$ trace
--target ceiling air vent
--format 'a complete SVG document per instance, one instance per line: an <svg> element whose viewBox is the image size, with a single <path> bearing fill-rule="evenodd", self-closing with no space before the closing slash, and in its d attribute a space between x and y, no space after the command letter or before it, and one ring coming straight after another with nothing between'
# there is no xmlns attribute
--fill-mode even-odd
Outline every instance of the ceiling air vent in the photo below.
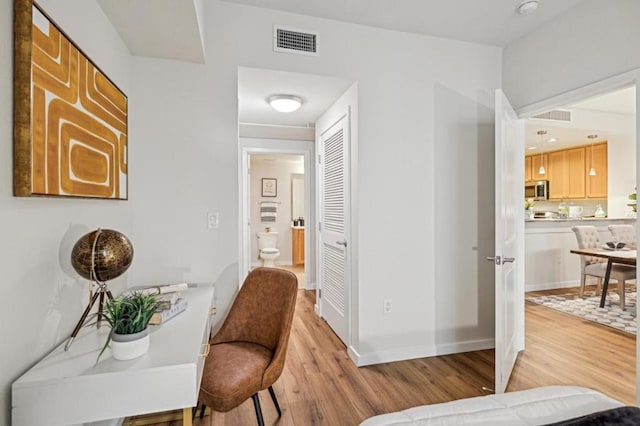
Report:
<svg viewBox="0 0 640 426"><path fill-rule="evenodd" d="M556 110L552 110L535 116L532 118L547 120L551 120L569 122L571 121L571 111Z"/></svg>
<svg viewBox="0 0 640 426"><path fill-rule="evenodd" d="M318 56L318 33L313 31L302 30L275 25L274 28L274 51L279 52L298 54L316 56Z"/></svg>

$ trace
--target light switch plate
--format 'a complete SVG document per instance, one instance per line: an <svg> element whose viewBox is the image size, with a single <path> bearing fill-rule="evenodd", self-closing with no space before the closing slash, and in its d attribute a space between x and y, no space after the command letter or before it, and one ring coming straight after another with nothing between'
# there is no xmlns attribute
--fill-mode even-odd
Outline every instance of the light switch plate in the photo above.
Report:
<svg viewBox="0 0 640 426"><path fill-rule="evenodd" d="M208 212L207 215L207 228L210 229L217 229L219 226L219 213Z"/></svg>

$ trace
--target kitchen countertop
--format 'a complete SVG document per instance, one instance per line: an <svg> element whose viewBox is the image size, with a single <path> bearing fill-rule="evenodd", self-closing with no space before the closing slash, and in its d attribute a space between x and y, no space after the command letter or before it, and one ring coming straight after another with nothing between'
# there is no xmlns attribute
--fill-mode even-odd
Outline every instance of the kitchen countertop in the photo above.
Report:
<svg viewBox="0 0 640 426"><path fill-rule="evenodd" d="M530 222L541 222L545 223L552 222L585 222L592 221L590 222L601 221L634 221L637 219L632 217L616 218L606 218L608 217L602 218L588 217L586 218L552 218L530 219L525 219L525 222L529 223Z"/></svg>

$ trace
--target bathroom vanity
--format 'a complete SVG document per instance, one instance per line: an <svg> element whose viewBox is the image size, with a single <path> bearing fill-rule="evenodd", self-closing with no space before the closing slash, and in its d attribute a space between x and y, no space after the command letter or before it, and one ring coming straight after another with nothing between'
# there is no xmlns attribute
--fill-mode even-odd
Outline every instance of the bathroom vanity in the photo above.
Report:
<svg viewBox="0 0 640 426"><path fill-rule="evenodd" d="M305 256L304 249L304 227L300 226L292 226L292 265L295 266L300 265L304 265Z"/></svg>

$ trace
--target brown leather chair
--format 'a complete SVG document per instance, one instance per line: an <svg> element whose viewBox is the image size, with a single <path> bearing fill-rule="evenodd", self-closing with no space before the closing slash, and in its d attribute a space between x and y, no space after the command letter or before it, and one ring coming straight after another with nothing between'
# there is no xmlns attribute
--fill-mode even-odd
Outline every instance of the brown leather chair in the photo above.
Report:
<svg viewBox="0 0 640 426"><path fill-rule="evenodd" d="M200 416L204 414L205 405L218 412L227 412L251 397L253 401L259 426L264 424L258 396L259 391L268 389L279 416L281 411L272 386L280 376L283 370L294 311L298 285L296 276L289 271L273 268L257 268L250 272L233 303L228 315L218 333L210 339L210 350L205 362L199 397L199 403L203 404Z"/></svg>

